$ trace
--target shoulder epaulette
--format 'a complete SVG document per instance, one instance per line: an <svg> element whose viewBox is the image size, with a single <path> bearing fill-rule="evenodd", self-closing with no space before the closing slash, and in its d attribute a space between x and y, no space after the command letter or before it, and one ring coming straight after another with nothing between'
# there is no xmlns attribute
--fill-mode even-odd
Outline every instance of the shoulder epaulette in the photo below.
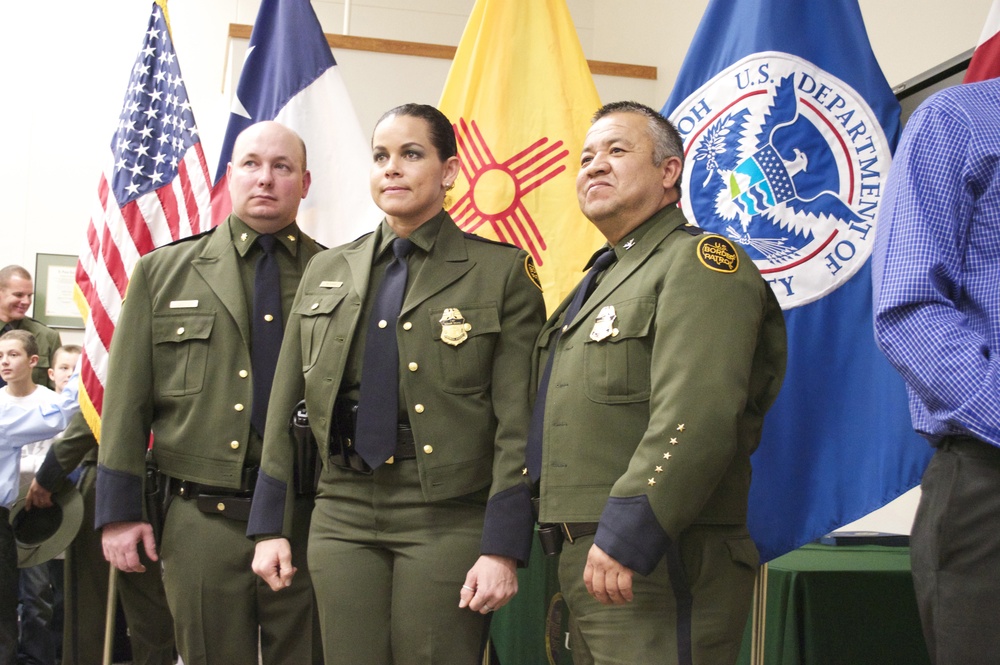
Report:
<svg viewBox="0 0 1000 665"><path fill-rule="evenodd" d="M509 243L480 236L476 234L465 231L464 236L469 239L478 241L512 248L519 249L516 245Z"/></svg>
<svg viewBox="0 0 1000 665"><path fill-rule="evenodd" d="M703 229L699 227L689 224L685 224L677 228L692 236L696 236L708 232Z"/></svg>
<svg viewBox="0 0 1000 665"><path fill-rule="evenodd" d="M206 231L181 238L157 247L150 251L156 251L156 250L164 247L168 247L195 240L214 232L219 227L214 227Z"/></svg>

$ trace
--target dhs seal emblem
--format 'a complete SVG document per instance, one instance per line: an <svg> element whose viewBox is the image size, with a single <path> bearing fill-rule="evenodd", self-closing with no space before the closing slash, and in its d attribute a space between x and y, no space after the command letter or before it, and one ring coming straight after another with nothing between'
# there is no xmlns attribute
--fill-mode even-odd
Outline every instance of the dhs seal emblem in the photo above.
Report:
<svg viewBox="0 0 1000 665"><path fill-rule="evenodd" d="M684 138L686 159L681 199L687 218L697 225L738 243L751 257L785 309L807 304L832 292L857 272L869 257L874 240L874 225L883 181L890 164L889 146L877 118L863 98L845 83L801 58L780 52L760 52L731 65L686 99L670 117Z"/></svg>

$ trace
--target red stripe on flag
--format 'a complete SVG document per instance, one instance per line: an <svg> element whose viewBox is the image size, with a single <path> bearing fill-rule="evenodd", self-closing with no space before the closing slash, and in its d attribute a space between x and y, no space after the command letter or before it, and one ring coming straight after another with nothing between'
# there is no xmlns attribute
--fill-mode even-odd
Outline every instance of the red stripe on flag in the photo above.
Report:
<svg viewBox="0 0 1000 665"><path fill-rule="evenodd" d="M86 271L82 262L78 260L75 275L75 279L76 283L88 305L91 305L94 299L94 286L89 275Z"/></svg>
<svg viewBox="0 0 1000 665"><path fill-rule="evenodd" d="M196 200L193 192L186 162L181 160L178 171L178 176L183 196L184 203L191 228L194 233L200 233L200 216Z"/></svg>
<svg viewBox="0 0 1000 665"><path fill-rule="evenodd" d="M95 298L90 302L91 308L91 317L93 328L105 349L110 349L111 342L115 328L115 324L112 320L99 298Z"/></svg>
<svg viewBox="0 0 1000 665"><path fill-rule="evenodd" d="M101 242L101 257L118 293L121 298L125 297L128 282L129 274L121 257L120 251L113 238L110 227L106 226L104 230L104 236Z"/></svg>
<svg viewBox="0 0 1000 665"><path fill-rule="evenodd" d="M141 257L156 247L152 237L143 215L139 208L137 199L126 204L121 210L124 221L138 253Z"/></svg>
<svg viewBox="0 0 1000 665"><path fill-rule="evenodd" d="M963 82L968 83L986 80L1000 76L1000 31L976 48L964 78Z"/></svg>
<svg viewBox="0 0 1000 665"><path fill-rule="evenodd" d="M163 210L164 218L163 220L169 230L171 239L175 241L179 239L181 235L179 215L176 198L172 186L168 184L154 191L157 197ZM183 160L179 165L183 169ZM143 256L146 252L140 252Z"/></svg>
<svg viewBox="0 0 1000 665"><path fill-rule="evenodd" d="M108 202L109 186L104 174L102 173L99 184L98 191L98 195L102 209L106 210Z"/></svg>
<svg viewBox="0 0 1000 665"><path fill-rule="evenodd" d="M81 363L81 380L86 392L95 408L98 413L102 412L104 388L99 379L90 361L89 357L85 354Z"/></svg>
<svg viewBox="0 0 1000 665"><path fill-rule="evenodd" d="M224 176L216 183L212 189L211 196L211 208L212 226L215 227L224 221L232 210L232 204L228 186L228 177Z"/></svg>

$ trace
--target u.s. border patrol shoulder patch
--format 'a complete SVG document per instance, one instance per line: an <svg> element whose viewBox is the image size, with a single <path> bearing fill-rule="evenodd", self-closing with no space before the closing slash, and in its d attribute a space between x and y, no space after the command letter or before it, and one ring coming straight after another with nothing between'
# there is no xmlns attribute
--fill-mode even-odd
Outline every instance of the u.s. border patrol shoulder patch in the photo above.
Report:
<svg viewBox="0 0 1000 665"><path fill-rule="evenodd" d="M706 267L717 272L728 273L734 273L739 267L739 256L735 247L728 239L717 235L708 235L699 240L697 247L697 255L700 262Z"/></svg>
<svg viewBox="0 0 1000 665"><path fill-rule="evenodd" d="M541 291L543 291L538 272L531 256L527 255L525 258L525 271L529 278L538 288Z"/></svg>

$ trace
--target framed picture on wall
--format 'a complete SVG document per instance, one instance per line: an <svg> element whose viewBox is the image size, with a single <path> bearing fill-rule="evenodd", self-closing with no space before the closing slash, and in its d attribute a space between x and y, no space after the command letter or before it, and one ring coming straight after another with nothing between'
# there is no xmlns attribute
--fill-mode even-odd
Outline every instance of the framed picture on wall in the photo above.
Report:
<svg viewBox="0 0 1000 665"><path fill-rule="evenodd" d="M77 257L73 255L47 254L36 254L36 262L34 276L34 285L35 289L33 311L33 317L49 327L79 329L84 328L84 321L73 298Z"/></svg>

